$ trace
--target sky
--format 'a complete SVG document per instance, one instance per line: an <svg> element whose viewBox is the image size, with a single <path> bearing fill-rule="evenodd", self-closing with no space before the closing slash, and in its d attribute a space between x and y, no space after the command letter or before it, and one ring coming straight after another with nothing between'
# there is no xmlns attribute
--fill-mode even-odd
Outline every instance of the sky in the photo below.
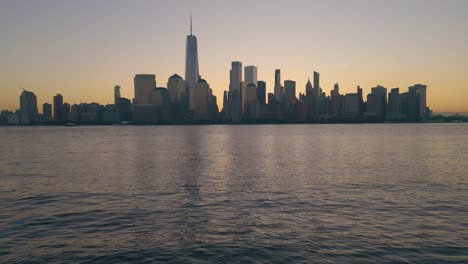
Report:
<svg viewBox="0 0 468 264"><path fill-rule="evenodd" d="M320 72L322 89L328 94L335 83L339 83L341 93L355 92L358 84L364 89L364 94L369 93L371 88L379 84L389 88L399 87L403 93L413 84L422 83L427 85L427 104L436 112L468 112L468 1L464 0L327 0L321 1L303 0L235 0L160 1L130 0L0 0L0 109L16 110L19 106L20 87L36 93L40 113L44 102L52 103L52 97L59 92L67 103L96 102L104 104L113 102L113 88L117 83L122 87L122 97L134 98L133 78L135 74L144 73L156 74L157 87L166 87L169 76L175 73L185 76L185 40L189 32L190 12L193 16L193 34L197 36L200 73L214 91L221 108L223 91L228 89L230 61L241 61L243 66L254 65L258 67L258 79L267 81L267 92L273 92L274 70L281 69L282 79L296 80L296 95L304 91L308 76L313 78L313 71Z"/></svg>

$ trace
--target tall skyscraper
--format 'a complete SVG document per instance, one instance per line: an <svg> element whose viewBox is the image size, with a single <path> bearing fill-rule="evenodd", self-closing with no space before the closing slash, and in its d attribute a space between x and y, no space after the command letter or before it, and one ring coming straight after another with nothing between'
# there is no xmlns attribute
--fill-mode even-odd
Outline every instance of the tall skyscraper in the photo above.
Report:
<svg viewBox="0 0 468 264"><path fill-rule="evenodd" d="M257 96L258 100L262 106L266 104L266 83L263 81L258 81L257 84Z"/></svg>
<svg viewBox="0 0 468 264"><path fill-rule="evenodd" d="M52 105L48 103L44 103L43 106L43 110L42 108L43 115L45 119L51 119L52 117Z"/></svg>
<svg viewBox="0 0 468 264"><path fill-rule="evenodd" d="M399 88L393 88L389 94L388 97L388 111L392 113L400 113L400 99Z"/></svg>
<svg viewBox="0 0 468 264"><path fill-rule="evenodd" d="M275 82L274 91L276 102L280 102L279 103L283 102L283 88L281 85L281 74L280 69L276 69L275 72Z"/></svg>
<svg viewBox="0 0 468 264"><path fill-rule="evenodd" d="M34 118L38 113L37 103L37 99L34 93L29 91L24 90L20 96L20 112L28 116L30 120Z"/></svg>
<svg viewBox="0 0 468 264"><path fill-rule="evenodd" d="M256 85L257 87L257 80L258 82L257 75L257 67L255 66L246 66L244 69L245 77L244 75L245 80L244 81L248 84L252 83Z"/></svg>
<svg viewBox="0 0 468 264"><path fill-rule="evenodd" d="M156 76L152 74L136 74L134 78L134 88L135 102L134 100L135 105L146 105L150 104L150 99L152 92L156 87Z"/></svg>
<svg viewBox="0 0 468 264"><path fill-rule="evenodd" d="M185 82L182 78L182 77L176 74L173 74L168 80L167 87L169 94L171 98L171 102L182 102L185 96L185 86L186 86Z"/></svg>
<svg viewBox="0 0 468 264"><path fill-rule="evenodd" d="M415 94L419 95L419 110L420 116L421 118L425 118L427 117L426 108L426 92L427 86L425 85L420 84L416 84L413 86L409 87L409 91L412 92L417 93Z"/></svg>
<svg viewBox="0 0 468 264"><path fill-rule="evenodd" d="M228 109L228 118L229 118L236 122L240 121L241 114L242 110L241 91L242 75L242 63L238 61L234 61L231 63L230 78L229 91L228 100L229 104Z"/></svg>
<svg viewBox="0 0 468 264"><path fill-rule="evenodd" d="M64 121L63 110L63 98L61 94L58 94L53 97L54 116L54 119L57 121Z"/></svg>
<svg viewBox="0 0 468 264"><path fill-rule="evenodd" d="M306 84L305 95L308 95L309 93L312 94L313 92L313 88L309 78Z"/></svg>
<svg viewBox="0 0 468 264"><path fill-rule="evenodd" d="M314 88L313 86L314 92L314 113L316 114L320 114L321 100L321 94L320 83L319 78L320 76L318 72L314 71Z"/></svg>
<svg viewBox="0 0 468 264"><path fill-rule="evenodd" d="M371 93L370 97L368 96L367 108L367 112L370 114L374 114L379 118L384 118L386 113L387 97L387 88L384 87L380 85L377 86L372 88L371 89Z"/></svg>
<svg viewBox="0 0 468 264"><path fill-rule="evenodd" d="M295 97L296 91L296 82L291 80L285 80L284 83L284 101L285 105L289 106L294 104L296 99L296 95Z"/></svg>
<svg viewBox="0 0 468 264"><path fill-rule="evenodd" d="M208 118L208 111L210 96L210 87L208 83L203 79L199 79L195 89L194 90L194 109L193 107L194 115L194 119L197 120L207 120Z"/></svg>
<svg viewBox="0 0 468 264"><path fill-rule="evenodd" d="M114 106L116 114L115 116L117 121L120 121L119 118L120 117L119 112L121 94L120 93L120 89L121 89L119 85L116 85L114 88Z"/></svg>
<svg viewBox="0 0 468 264"><path fill-rule="evenodd" d="M187 36L186 43L186 49L185 72L185 80L189 88L189 109L192 110L194 109L194 98L195 92L194 90L198 82L199 76L199 64L198 59L197 38L192 33L192 17L190 17L190 35Z"/></svg>
<svg viewBox="0 0 468 264"><path fill-rule="evenodd" d="M232 92L236 90L240 90L242 79L242 62L237 61L233 61L231 64L230 77L229 92Z"/></svg>

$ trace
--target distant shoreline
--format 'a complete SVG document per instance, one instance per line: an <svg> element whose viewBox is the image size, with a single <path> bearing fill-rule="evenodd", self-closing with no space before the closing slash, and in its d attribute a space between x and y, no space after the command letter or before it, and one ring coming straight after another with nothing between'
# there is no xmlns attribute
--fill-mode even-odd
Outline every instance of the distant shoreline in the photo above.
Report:
<svg viewBox="0 0 468 264"><path fill-rule="evenodd" d="M162 123L128 124L124 125L120 124L113 124L91 123L77 123L73 126L113 126L117 127L136 126L199 126L208 125L206 126L215 125L234 125L232 126L241 125L316 125L339 124L344 124L342 125L351 124L357 125L362 124L362 125L367 124L445 124L464 123L468 123L468 117L463 119L451 120L433 121L429 120L423 121L384 121L368 122L364 121L360 122L266 122L268 121L262 122L170 122ZM19 125L14 125L0 124L0 127L65 127L65 124L41 124Z"/></svg>

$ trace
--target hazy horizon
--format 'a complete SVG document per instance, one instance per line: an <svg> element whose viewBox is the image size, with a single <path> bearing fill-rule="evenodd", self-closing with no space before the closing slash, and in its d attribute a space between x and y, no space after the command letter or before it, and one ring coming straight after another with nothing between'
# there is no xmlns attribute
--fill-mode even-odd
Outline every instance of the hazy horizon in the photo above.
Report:
<svg viewBox="0 0 468 264"><path fill-rule="evenodd" d="M241 61L243 66L254 65L258 67L258 79L267 81L267 92L273 92L274 69L282 69L282 81L289 79L297 82L296 95L305 90L305 84L314 71L320 72L322 90L328 94L334 83L339 82L341 93L355 92L357 85L362 86L365 95L377 84L390 88L399 87L402 93L415 83L427 84L427 105L435 112L468 112L468 97L466 68L468 70L468 32L467 1L292 1L285 3L266 1L116 1L18 1L2 0L0 4L0 34L2 38L0 45L0 109L15 110L19 107L20 86L36 93L40 112L44 102L52 103L52 97L59 92L67 103L92 102L113 103L113 87L118 83L122 88L122 97L133 98L133 76L139 73L155 74L158 86L166 86L168 77L175 73L184 77L185 39L189 32L189 15L193 13L193 34L197 36L200 68L200 74L210 84L221 108L223 91L228 89L231 61Z"/></svg>

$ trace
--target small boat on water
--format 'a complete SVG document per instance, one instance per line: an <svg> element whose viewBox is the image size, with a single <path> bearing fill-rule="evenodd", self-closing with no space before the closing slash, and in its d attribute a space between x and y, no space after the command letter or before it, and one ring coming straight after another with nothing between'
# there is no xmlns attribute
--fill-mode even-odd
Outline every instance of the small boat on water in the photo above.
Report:
<svg viewBox="0 0 468 264"><path fill-rule="evenodd" d="M72 127L76 126L76 124L71 122L69 122L64 125L67 127Z"/></svg>

